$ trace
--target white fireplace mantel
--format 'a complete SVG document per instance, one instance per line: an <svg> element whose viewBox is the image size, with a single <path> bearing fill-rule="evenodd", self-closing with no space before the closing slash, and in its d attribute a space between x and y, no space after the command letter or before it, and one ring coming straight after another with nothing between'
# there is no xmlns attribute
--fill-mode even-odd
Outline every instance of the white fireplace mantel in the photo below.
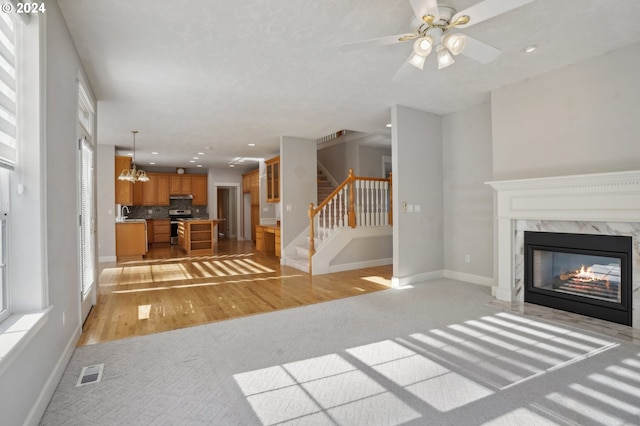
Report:
<svg viewBox="0 0 640 426"><path fill-rule="evenodd" d="M632 171L552 177L485 182L497 192L497 246L498 274L495 295L499 300L511 301L522 300L522 270L517 270L522 265L516 265L517 251L523 249L515 243L519 237L517 232L528 226L540 231L543 222L566 225L570 228L580 230L587 229L591 233L612 233L632 236L634 249L633 272L633 323L636 328L640 327L640 267L638 235L640 228L640 170Z"/></svg>

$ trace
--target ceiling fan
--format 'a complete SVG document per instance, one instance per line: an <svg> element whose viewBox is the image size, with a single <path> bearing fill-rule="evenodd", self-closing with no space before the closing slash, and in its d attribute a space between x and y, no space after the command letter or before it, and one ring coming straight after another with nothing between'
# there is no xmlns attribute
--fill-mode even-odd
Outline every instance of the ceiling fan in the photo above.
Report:
<svg viewBox="0 0 640 426"><path fill-rule="evenodd" d="M392 80L396 80L404 71L408 64L422 70L428 57L434 48L437 56L438 70L455 63L454 56L461 54L484 64L488 63L496 59L502 53L499 49L455 30L466 28L527 4L535 0L484 0L460 12L448 6L439 6L437 0L410 0L415 16L412 22L414 32L343 44L339 48L344 51L368 47L387 45L409 41L414 41L412 53Z"/></svg>

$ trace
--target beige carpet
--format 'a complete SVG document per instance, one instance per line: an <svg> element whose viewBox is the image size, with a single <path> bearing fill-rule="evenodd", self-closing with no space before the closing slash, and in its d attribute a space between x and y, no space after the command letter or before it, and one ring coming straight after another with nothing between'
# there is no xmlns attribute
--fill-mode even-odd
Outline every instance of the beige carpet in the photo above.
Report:
<svg viewBox="0 0 640 426"><path fill-rule="evenodd" d="M488 304L492 299L486 287L443 279L400 290L390 290L324 303L168 332L77 348L41 422L46 425L256 425L287 424L310 425L521 425L525 424L592 425L640 424L640 348L636 344L553 321L506 312ZM104 363L104 375L99 383L75 387L83 366Z"/></svg>

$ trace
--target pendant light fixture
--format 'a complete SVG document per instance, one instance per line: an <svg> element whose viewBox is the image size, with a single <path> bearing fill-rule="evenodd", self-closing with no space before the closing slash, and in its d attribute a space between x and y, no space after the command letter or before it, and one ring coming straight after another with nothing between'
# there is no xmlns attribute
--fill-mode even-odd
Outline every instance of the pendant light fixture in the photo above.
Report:
<svg viewBox="0 0 640 426"><path fill-rule="evenodd" d="M132 130L133 138L133 153L132 160L131 169L124 169L118 178L118 180L129 181L134 183L139 182L149 182L149 177L147 176L145 171L136 169L135 158L135 135L139 132L136 130Z"/></svg>

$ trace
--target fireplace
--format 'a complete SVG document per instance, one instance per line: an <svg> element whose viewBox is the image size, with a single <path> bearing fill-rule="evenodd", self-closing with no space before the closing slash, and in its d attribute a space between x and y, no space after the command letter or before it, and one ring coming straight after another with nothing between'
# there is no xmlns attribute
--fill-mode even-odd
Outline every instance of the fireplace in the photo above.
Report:
<svg viewBox="0 0 640 426"><path fill-rule="evenodd" d="M524 301L598 318L626 325L632 325L632 238L624 236L525 231L524 236Z"/></svg>

